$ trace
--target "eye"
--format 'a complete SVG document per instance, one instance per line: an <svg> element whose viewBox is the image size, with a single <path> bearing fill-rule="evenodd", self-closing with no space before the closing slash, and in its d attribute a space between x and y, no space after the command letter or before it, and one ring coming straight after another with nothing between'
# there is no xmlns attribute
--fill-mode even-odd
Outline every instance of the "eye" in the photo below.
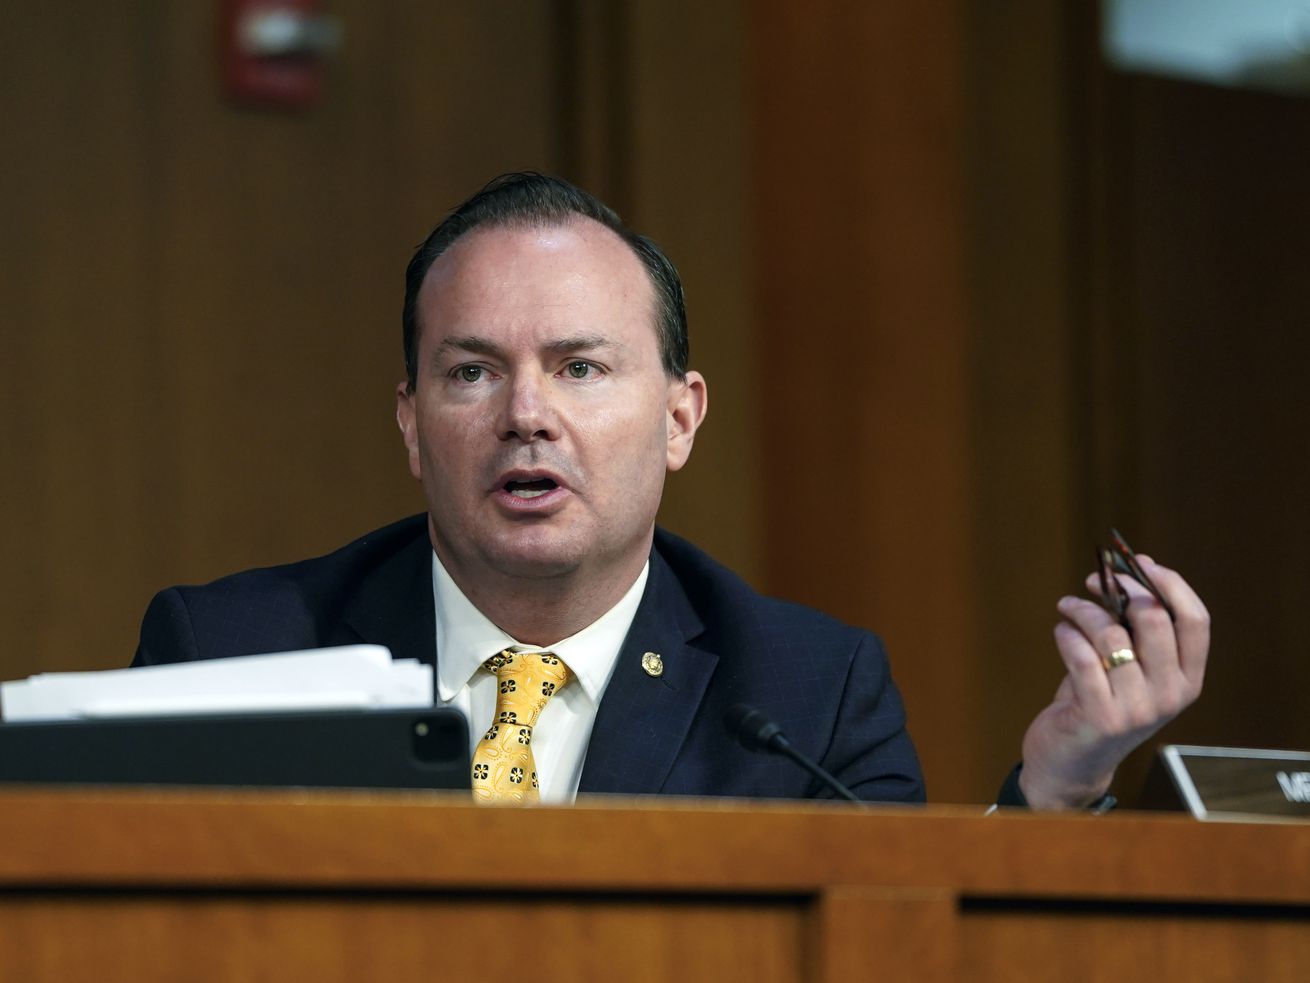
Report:
<svg viewBox="0 0 1310 983"><path fill-rule="evenodd" d="M475 365L464 365L458 367L455 371L455 376L461 381L471 383L479 381L482 377L484 370L481 366Z"/></svg>
<svg viewBox="0 0 1310 983"><path fill-rule="evenodd" d="M595 368L591 363L584 361L579 360L568 363L566 370L569 377L575 379L585 379L594 374Z"/></svg>

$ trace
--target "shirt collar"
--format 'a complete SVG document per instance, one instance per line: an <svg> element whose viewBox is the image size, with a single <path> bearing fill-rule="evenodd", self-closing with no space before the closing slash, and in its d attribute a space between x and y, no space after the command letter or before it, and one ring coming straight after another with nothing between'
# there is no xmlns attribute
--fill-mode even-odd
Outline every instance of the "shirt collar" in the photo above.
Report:
<svg viewBox="0 0 1310 983"><path fill-rule="evenodd" d="M447 703L468 683L486 660L498 652L513 647L537 650L536 646L525 646L491 622L459 589L433 550L432 569L437 659L437 682L439 698ZM598 704L615 666L620 649L635 617L649 576L648 560L633 584L621 599L601 617L575 634L548 646L549 650L560 657L574 674L594 705Z"/></svg>

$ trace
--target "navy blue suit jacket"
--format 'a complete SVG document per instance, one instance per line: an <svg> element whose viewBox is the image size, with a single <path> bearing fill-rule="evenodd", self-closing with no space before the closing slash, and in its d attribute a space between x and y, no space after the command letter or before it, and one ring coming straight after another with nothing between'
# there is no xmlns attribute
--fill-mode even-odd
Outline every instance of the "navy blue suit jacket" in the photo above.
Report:
<svg viewBox="0 0 1310 983"><path fill-rule="evenodd" d="M730 733L724 715L737 702L757 707L779 723L795 747L815 759L864 800L917 803L925 798L920 768L905 727L904 711L880 639L811 610L758 595L734 574L685 541L657 529L648 584L598 713L578 792L801 798L829 794L789 761L743 749ZM174 587L157 594L145 615L134 666L363 643L385 644L394 656L435 664L434 614L426 517L419 515L378 530L326 556L294 564L236 574L202 587ZM640 667L645 652L659 652L665 669L653 678Z"/></svg>

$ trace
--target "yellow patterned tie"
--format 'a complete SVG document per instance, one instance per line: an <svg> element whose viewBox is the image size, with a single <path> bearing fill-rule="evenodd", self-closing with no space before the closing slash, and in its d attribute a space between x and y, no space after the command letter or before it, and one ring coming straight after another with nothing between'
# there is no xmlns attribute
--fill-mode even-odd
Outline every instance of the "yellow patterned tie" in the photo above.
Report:
<svg viewBox="0 0 1310 983"><path fill-rule="evenodd" d="M535 803L539 801L539 783L531 745L533 728L548 700L572 678L568 667L553 653L539 651L517 652L506 650L488 660L485 665L497 675L499 685L494 721L475 749L472 768L472 786L475 802Z"/></svg>

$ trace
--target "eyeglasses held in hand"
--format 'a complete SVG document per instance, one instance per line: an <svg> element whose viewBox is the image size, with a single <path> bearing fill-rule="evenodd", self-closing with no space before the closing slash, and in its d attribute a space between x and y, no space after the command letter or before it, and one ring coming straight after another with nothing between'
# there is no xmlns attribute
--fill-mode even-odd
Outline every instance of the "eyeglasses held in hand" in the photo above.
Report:
<svg viewBox="0 0 1310 983"><path fill-rule="evenodd" d="M1126 628L1131 632L1131 627L1127 617L1130 599L1116 578L1116 574L1123 574L1130 577L1149 591L1173 621L1176 617L1170 604L1142 568L1135 553L1120 533L1112 527L1109 534L1109 546L1097 546L1097 566L1101 592L1101 603Z"/></svg>

